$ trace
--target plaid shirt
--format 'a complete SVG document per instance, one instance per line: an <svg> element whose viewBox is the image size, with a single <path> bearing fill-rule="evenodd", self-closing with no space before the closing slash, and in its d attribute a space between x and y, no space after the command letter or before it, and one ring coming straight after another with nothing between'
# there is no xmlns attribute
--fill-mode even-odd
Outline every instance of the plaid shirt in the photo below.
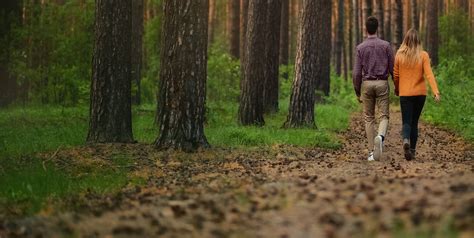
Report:
<svg viewBox="0 0 474 238"><path fill-rule="evenodd" d="M380 78L378 79L387 79L391 74L393 78L394 58L393 53L389 42L380 39L375 35L369 37L356 47L355 58L353 72L353 84L357 96L360 96L361 90L361 85L363 80Z"/></svg>

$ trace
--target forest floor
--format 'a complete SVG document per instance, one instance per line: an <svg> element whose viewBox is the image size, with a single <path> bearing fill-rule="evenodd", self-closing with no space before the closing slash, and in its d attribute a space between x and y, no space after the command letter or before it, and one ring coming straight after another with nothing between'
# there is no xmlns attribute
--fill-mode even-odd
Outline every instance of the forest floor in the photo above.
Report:
<svg viewBox="0 0 474 238"><path fill-rule="evenodd" d="M130 168L130 173L143 179L143 183L104 197L93 193L68 198L63 202L68 209L45 209L33 217L0 221L0 236L89 237L333 237L474 237L474 146L448 131L422 123L416 161L407 161L403 158L400 134L401 120L399 111L393 111L385 147L384 159L368 163L364 127L361 113L354 114L349 131L339 134L343 145L341 149L335 150L278 145L267 147L244 149L214 148L193 154L164 152L157 152L149 144L84 146L71 149L63 149L43 156L60 167L76 166L80 164L93 164L97 166L112 166L109 155L120 152L129 158L129 162L121 165Z"/></svg>

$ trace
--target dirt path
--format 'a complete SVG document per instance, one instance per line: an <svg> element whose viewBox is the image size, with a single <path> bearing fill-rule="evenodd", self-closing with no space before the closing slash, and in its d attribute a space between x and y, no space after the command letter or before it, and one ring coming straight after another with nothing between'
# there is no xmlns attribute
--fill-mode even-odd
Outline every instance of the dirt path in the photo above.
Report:
<svg viewBox="0 0 474 238"><path fill-rule="evenodd" d="M137 162L137 173L146 174L148 184L140 188L130 188L113 197L99 197L91 194L81 198L70 198L70 204L81 204L76 212L51 212L46 215L4 223L4 228L10 235L56 237L67 236L108 237L291 237L353 237L394 236L403 231L413 234L435 234L445 238L452 228L461 232L456 235L474 237L474 149L452 133L427 125L421 125L418 153L415 161L405 161L401 152L400 127L400 112L392 112L384 160L370 163L366 161L365 140L361 115L355 115L350 130L342 135L343 148L337 151L280 146L247 150L215 149L192 155L159 153L145 145L129 145L114 149L131 151ZM109 157L110 147L80 148L91 156ZM61 151L58 156L69 159L71 151Z"/></svg>

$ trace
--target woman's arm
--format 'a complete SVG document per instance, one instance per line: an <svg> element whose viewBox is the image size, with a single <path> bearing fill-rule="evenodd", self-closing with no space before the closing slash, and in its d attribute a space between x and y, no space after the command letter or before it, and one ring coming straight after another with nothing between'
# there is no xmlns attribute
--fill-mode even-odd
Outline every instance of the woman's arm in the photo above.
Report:
<svg viewBox="0 0 474 238"><path fill-rule="evenodd" d="M424 56L423 54L423 72L425 76L425 77L428 81L432 91L434 93L435 97L439 97L439 92L437 84L433 71L432 71L430 59L428 53L425 52Z"/></svg>

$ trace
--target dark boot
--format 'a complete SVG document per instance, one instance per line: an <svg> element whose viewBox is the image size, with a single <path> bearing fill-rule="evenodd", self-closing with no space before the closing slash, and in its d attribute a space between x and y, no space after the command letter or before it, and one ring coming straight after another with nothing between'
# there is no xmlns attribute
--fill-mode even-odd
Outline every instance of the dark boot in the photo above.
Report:
<svg viewBox="0 0 474 238"><path fill-rule="evenodd" d="M416 149L410 149L410 152L412 156L412 159L415 159L416 153Z"/></svg>
<svg viewBox="0 0 474 238"><path fill-rule="evenodd" d="M408 139L403 139L403 146L405 159L409 161L413 159L413 156L410 150L410 143Z"/></svg>

